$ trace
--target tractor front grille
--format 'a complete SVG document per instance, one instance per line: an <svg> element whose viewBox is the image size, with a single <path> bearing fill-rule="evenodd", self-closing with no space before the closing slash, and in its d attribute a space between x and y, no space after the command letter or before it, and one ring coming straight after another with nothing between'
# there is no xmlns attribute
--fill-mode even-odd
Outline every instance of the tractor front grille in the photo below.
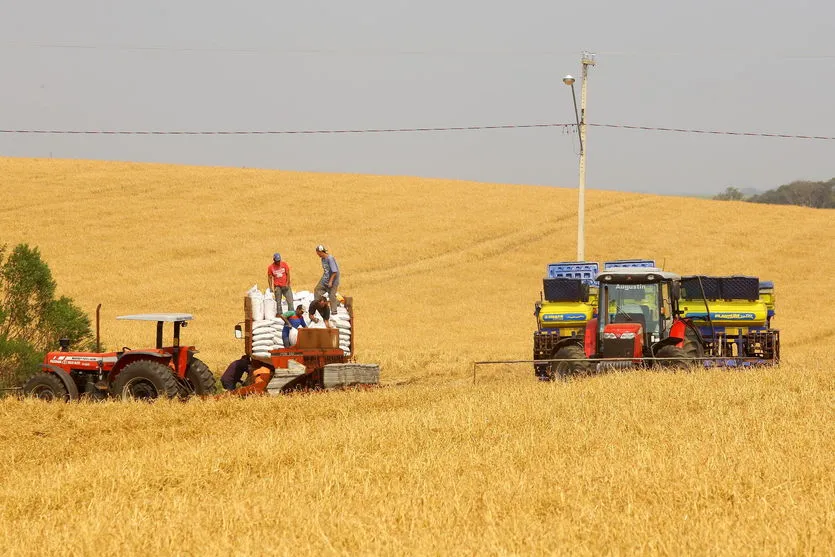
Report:
<svg viewBox="0 0 835 557"><path fill-rule="evenodd" d="M608 339L604 340L601 349L601 356L604 358L628 358L633 357L635 344L635 339L618 339Z"/></svg>

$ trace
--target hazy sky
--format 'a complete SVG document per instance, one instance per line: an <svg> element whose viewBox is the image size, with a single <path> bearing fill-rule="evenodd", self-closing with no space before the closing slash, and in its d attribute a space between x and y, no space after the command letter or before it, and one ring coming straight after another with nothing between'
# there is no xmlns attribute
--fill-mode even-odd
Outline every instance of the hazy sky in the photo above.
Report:
<svg viewBox="0 0 835 557"><path fill-rule="evenodd" d="M597 66L589 72L587 122L596 123L835 136L835 3L830 0L698 1L601 0L584 2L423 0L283 1L147 0L143 2L0 0L0 65L0 129L123 130L278 130L416 127L573 122L571 90L560 81L567 72L579 77L581 50L597 52ZM577 138L559 128L467 132L264 136L117 136L0 134L0 155L125 160L456 178L496 182L574 186L577 182ZM797 179L825 180L835 177L835 142L589 128L587 185L591 188L669 193L719 191L730 185L766 189Z"/></svg>

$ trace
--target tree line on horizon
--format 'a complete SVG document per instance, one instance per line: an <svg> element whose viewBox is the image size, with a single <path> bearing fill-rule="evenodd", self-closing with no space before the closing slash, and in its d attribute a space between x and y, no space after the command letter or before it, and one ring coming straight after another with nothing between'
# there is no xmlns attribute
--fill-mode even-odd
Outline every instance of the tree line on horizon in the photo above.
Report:
<svg viewBox="0 0 835 557"><path fill-rule="evenodd" d="M827 181L795 181L764 192L759 194L747 195L735 187L727 187L725 191L714 196L714 200L743 201L770 204L795 205L814 208L835 208L835 177Z"/></svg>

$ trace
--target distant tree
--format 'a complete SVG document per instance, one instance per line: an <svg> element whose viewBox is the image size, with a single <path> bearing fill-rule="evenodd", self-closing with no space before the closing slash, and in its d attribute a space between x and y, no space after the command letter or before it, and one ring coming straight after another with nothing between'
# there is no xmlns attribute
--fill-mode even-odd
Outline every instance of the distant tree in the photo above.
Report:
<svg viewBox="0 0 835 557"><path fill-rule="evenodd" d="M713 197L714 200L721 200L738 201L746 199L744 195L737 187L727 187L725 191Z"/></svg>
<svg viewBox="0 0 835 557"><path fill-rule="evenodd" d="M56 284L46 263L42 260L38 249L20 243L6 258L7 248L0 245L0 385L8 386L18 383L37 370L37 363L47 351L57 349L59 338L67 338L73 346L81 350L88 350L92 348L94 341L89 317L75 305L71 299L65 296L55 299Z"/></svg>
<svg viewBox="0 0 835 557"><path fill-rule="evenodd" d="M795 205L816 208L835 208L835 178L825 182L796 181L752 197L748 200L757 203Z"/></svg>

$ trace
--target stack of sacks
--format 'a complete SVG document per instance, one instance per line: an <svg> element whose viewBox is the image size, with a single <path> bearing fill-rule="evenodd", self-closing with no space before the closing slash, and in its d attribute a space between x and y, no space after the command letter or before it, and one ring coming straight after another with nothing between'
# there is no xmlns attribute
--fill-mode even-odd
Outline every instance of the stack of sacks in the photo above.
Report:
<svg viewBox="0 0 835 557"><path fill-rule="evenodd" d="M252 356L270 357L270 350L282 348L283 346L281 334L284 324L281 319L273 317L272 319L253 320L252 327L252 333L253 337L252 344Z"/></svg>
<svg viewBox="0 0 835 557"><path fill-rule="evenodd" d="M348 355L350 355L351 329L351 321L347 311L344 307L340 305L335 315L331 315L330 321L332 325L338 329L339 333L339 347Z"/></svg>

